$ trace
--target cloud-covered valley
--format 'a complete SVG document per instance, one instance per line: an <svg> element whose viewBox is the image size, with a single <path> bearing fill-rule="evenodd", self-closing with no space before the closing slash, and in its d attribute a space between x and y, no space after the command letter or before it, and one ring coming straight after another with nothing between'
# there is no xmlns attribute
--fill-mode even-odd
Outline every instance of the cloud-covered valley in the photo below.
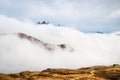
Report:
<svg viewBox="0 0 120 80"><path fill-rule="evenodd" d="M86 66L99 65L119 64L120 62L120 39L119 32L109 33L109 34L89 33L84 33L77 30L76 29L65 26L55 26L51 24L43 24L41 25L35 24L31 22L23 22L13 18L2 15L0 15L0 72L9 73L13 72L17 72L27 70L42 70L48 68L78 68Z"/></svg>

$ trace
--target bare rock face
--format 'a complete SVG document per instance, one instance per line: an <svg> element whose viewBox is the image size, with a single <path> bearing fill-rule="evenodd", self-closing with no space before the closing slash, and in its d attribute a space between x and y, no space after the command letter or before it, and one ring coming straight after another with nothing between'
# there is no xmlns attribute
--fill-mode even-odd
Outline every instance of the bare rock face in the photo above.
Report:
<svg viewBox="0 0 120 80"><path fill-rule="evenodd" d="M38 45L42 45L45 49L50 50L54 50L54 45L48 44L49 43L44 43L44 42L36 38L31 36L24 33L18 33L18 37L22 39L25 39L31 42L32 43L34 43Z"/></svg>
<svg viewBox="0 0 120 80"><path fill-rule="evenodd" d="M50 51L53 51L57 49L57 48L61 48L59 49L63 50L67 49L72 52L73 50L73 49L65 44L61 44L55 45L49 43L45 43L45 42L38 39L32 36L28 35L24 33L19 33L17 34L19 38L28 40L29 41L34 44L36 44L42 46L46 49Z"/></svg>
<svg viewBox="0 0 120 80"><path fill-rule="evenodd" d="M118 65L116 66L96 66L83 68L77 69L51 69L49 68L45 70L41 71L36 71L30 72L32 71L26 71L14 74L2 74L1 72L0 76L0 80L120 80L120 66Z"/></svg>
<svg viewBox="0 0 120 80"><path fill-rule="evenodd" d="M27 40L33 44L34 45L35 44L41 47L45 47L43 48L49 51L54 51L58 49L63 50L70 51L68 52L73 52L74 50L72 47L66 44L62 43L55 45L56 44L47 43L36 38L30 35L23 33L17 33L17 36L15 37L18 37L22 40ZM5 36L9 34L7 34L0 34L0 36ZM15 35L14 33L13 35Z"/></svg>

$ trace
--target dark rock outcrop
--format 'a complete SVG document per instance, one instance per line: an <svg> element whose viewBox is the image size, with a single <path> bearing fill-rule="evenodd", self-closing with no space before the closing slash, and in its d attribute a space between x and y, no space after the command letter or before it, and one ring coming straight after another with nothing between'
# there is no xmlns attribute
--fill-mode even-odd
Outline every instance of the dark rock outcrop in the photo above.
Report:
<svg viewBox="0 0 120 80"><path fill-rule="evenodd" d="M62 49L63 50L67 49L68 47L68 50L72 52L74 50L70 47L69 47L65 44L60 44L56 45L48 43L46 43L32 36L28 35L24 33L19 33L17 34L19 38L28 40L29 41L34 44L36 44L40 46L42 46L46 49L50 51L53 51L57 49L58 48Z"/></svg>
<svg viewBox="0 0 120 80"><path fill-rule="evenodd" d="M22 39L25 39L31 42L32 43L34 43L40 46L42 46L46 49L50 51L54 50L55 47L53 47L55 46L47 43L44 43L44 42L34 37L28 35L24 33L18 33L18 37Z"/></svg>

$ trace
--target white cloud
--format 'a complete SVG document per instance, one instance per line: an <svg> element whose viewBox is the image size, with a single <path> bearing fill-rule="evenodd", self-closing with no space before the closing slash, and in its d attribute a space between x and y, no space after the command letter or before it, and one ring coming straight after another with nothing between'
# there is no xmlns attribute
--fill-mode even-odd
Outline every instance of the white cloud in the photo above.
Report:
<svg viewBox="0 0 120 80"><path fill-rule="evenodd" d="M4 15L0 15L0 26L1 30L0 28L0 33L5 33L3 32L8 33L14 32L14 33L19 31L23 31L23 27L25 31L26 30L28 30L26 28L29 24L29 26L33 25L33 24L29 22L25 22L25 23L18 20L14 18L5 16ZM26 26L26 27L25 28L25 26Z"/></svg>
<svg viewBox="0 0 120 80"><path fill-rule="evenodd" d="M69 20L70 19L85 19L94 18L98 18L99 16L99 18L105 14L102 12L103 8L102 5L98 5L97 7L93 6L98 4L95 4L91 2L90 3L86 2L83 3L79 2L78 3L74 2L70 1L72 2L66 1L60 1L56 0L58 1L53 1L52 5L51 3L43 2L45 1L40 1L39 4L33 4L29 5L28 10L28 15L33 17L37 16L41 16L42 18L42 16L54 18L59 19L65 20L65 19Z"/></svg>
<svg viewBox="0 0 120 80"><path fill-rule="evenodd" d="M120 26L120 24L117 23L119 20L116 19L116 22L114 22L115 17L119 17L119 11L116 11L120 9L119 2L120 4L120 1L118 0L18 0L20 1L12 0L8 0L10 2L10 5L0 5L0 14L8 15L9 16L14 17L21 20L27 20L29 19L34 21L41 20L48 20L48 21L53 23L57 25L57 24L70 25L77 25L77 28L81 29L79 30L83 29L83 31L94 31L94 32L99 30L99 29L103 30L104 32L108 32L120 30L120 28L116 26ZM6 0L3 1L3 3L8 3L4 1L8 1ZM100 26L98 30L98 28L97 26ZM113 18L114 16L114 20Z"/></svg>
<svg viewBox="0 0 120 80"><path fill-rule="evenodd" d="M11 0L1 0L0 3L0 5L7 5L11 4Z"/></svg>
<svg viewBox="0 0 120 80"><path fill-rule="evenodd" d="M16 19L0 15L0 34L2 34L6 33L8 35L0 35L0 72L3 72L8 73L21 71L28 70L40 70L48 68L79 68L84 66L101 65L115 64L120 63L120 37L113 33L114 34L96 34L98 33L91 34L83 33L78 31L78 30L66 27L57 27L51 24L47 25L36 25L32 23L29 22L29 23L19 21ZM58 49L54 52L49 52L45 50L45 49L34 44L29 42L28 40L24 40L19 38L14 34L12 33L16 33L18 32L24 32L24 33L32 36L40 40L54 45L63 43L72 47L74 51L72 52L62 50L64 51L62 51Z"/></svg>
<svg viewBox="0 0 120 80"><path fill-rule="evenodd" d="M113 19L118 18L116 19L120 18L120 9L112 11L110 15L107 16L108 18Z"/></svg>

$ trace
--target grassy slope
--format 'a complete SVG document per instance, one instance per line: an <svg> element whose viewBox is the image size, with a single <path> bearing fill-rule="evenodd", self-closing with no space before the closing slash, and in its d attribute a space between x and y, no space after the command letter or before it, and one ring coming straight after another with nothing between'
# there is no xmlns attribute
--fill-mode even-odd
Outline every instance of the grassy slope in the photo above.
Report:
<svg viewBox="0 0 120 80"><path fill-rule="evenodd" d="M26 71L14 74L2 74L1 72L0 76L0 80L120 80L120 65L114 65L110 66L95 66L83 68L77 69L47 69L40 72L41 71L32 71L34 72Z"/></svg>

